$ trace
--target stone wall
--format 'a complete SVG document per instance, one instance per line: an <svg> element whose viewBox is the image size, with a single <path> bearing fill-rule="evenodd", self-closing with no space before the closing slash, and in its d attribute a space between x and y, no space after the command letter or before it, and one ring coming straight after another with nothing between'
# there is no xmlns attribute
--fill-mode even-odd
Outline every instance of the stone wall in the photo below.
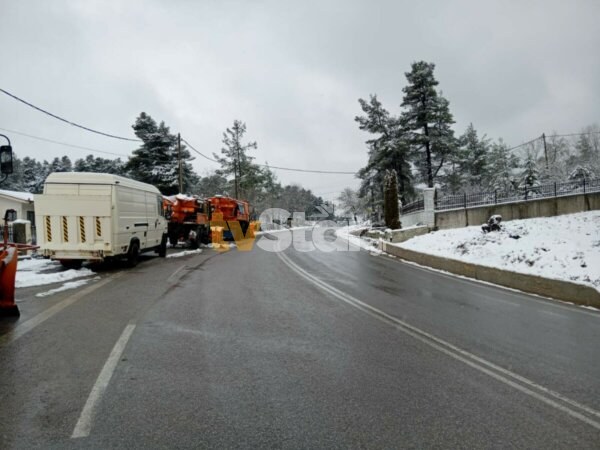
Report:
<svg viewBox="0 0 600 450"><path fill-rule="evenodd" d="M435 212L435 228L443 229L457 228L474 225L480 225L486 222L491 215L497 214L501 215L504 221L542 217L548 217L600 209L600 192L595 193L582 194L552 198L535 199L511 203L475 207Z"/></svg>
<svg viewBox="0 0 600 450"><path fill-rule="evenodd" d="M477 265L456 260L417 252L389 244L381 241L381 249L386 252L402 259L455 274L535 294L567 301L586 306L600 307L600 292L592 287L566 281L543 278L538 276L519 273L491 267Z"/></svg>

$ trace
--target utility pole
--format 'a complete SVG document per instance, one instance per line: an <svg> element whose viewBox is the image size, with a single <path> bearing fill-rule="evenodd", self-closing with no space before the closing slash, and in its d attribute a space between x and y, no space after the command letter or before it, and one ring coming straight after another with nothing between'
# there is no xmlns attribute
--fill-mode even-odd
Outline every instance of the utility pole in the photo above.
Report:
<svg viewBox="0 0 600 450"><path fill-rule="evenodd" d="M542 135L542 136L544 148L545 161L546 165L546 170L548 170L548 161L547 150L546 137L544 132Z"/></svg>
<svg viewBox="0 0 600 450"><path fill-rule="evenodd" d="M238 188L240 191L240 195L242 190L238 187L241 183L242 173L241 169L240 152L240 147L239 142L236 147L237 157L237 169L239 173L239 181L236 177L236 199L238 199Z"/></svg>
<svg viewBox="0 0 600 450"><path fill-rule="evenodd" d="M234 185L235 197L237 200L238 196L238 179L237 168L238 164L237 162L237 158L235 158L234 161Z"/></svg>
<svg viewBox="0 0 600 450"><path fill-rule="evenodd" d="M181 149L181 137L179 132L178 134L178 161L179 181L179 193L183 193L183 174L182 170Z"/></svg>

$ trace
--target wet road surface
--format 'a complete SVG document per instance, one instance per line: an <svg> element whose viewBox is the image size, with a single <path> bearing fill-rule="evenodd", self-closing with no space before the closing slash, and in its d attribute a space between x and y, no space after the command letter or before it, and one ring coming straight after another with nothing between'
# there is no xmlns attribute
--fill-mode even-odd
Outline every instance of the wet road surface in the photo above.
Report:
<svg viewBox="0 0 600 450"><path fill-rule="evenodd" d="M18 293L23 316L17 323L2 323L0 342L0 448L223 448L473 447L482 448L516 447L597 448L600 444L600 313L442 274L364 251L307 252L309 244L298 243L279 254L255 248L251 251L205 252L190 257L171 259L147 258L134 270L105 270L98 281L81 289L38 300L28 289ZM310 235L298 231L299 240Z"/></svg>

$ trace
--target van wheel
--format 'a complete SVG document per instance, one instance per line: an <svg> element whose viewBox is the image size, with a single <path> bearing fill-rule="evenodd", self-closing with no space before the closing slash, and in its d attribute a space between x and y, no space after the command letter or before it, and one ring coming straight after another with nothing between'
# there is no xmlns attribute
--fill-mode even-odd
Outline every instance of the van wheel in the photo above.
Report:
<svg viewBox="0 0 600 450"><path fill-rule="evenodd" d="M129 267L136 267L139 261L139 245L137 242L133 242L130 246L129 250L127 254L127 262Z"/></svg>
<svg viewBox="0 0 600 450"><path fill-rule="evenodd" d="M161 243L157 250L157 252L159 257L166 257L167 251L167 235L163 235L161 241Z"/></svg>
<svg viewBox="0 0 600 450"><path fill-rule="evenodd" d="M77 270L81 268L82 266L83 260L72 260L68 259L70 260L60 260L61 265L65 268L68 269L73 269Z"/></svg>

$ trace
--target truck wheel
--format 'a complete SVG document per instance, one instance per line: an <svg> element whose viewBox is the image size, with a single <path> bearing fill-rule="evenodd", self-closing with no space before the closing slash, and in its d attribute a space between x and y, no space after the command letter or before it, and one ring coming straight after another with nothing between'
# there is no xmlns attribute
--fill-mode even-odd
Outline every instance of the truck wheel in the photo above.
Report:
<svg viewBox="0 0 600 450"><path fill-rule="evenodd" d="M136 267L139 261L139 245L138 243L134 241L130 246L129 250L127 254L127 262L129 267Z"/></svg>
<svg viewBox="0 0 600 450"><path fill-rule="evenodd" d="M68 269L73 269L77 270L81 268L83 261L84 260L72 260L68 259L70 260L60 260L61 265L65 268Z"/></svg>
<svg viewBox="0 0 600 450"><path fill-rule="evenodd" d="M167 235L163 235L162 237L160 246L158 248L157 252L159 257L166 257L167 251Z"/></svg>

